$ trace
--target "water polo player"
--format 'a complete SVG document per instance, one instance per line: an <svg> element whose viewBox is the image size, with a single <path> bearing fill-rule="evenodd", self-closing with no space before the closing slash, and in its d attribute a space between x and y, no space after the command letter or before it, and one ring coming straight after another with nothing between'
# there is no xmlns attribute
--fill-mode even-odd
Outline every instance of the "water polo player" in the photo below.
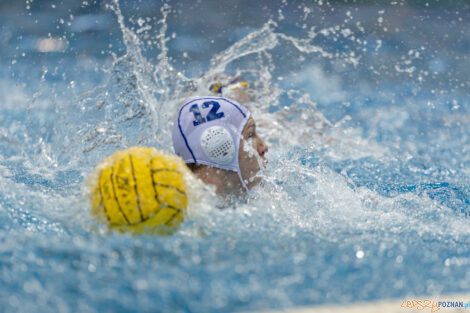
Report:
<svg viewBox="0 0 470 313"><path fill-rule="evenodd" d="M236 101L220 97L199 97L186 102L178 112L172 131L173 144L176 154L182 157L193 173L205 183L215 185L217 193L223 193L250 189L262 180L257 174L262 166L267 162L265 155L268 150L267 146L257 133L255 121L248 110Z"/></svg>
<svg viewBox="0 0 470 313"><path fill-rule="evenodd" d="M209 87L209 91L217 96L236 100L239 103L244 104L253 100L253 90L246 81L243 80L239 77L226 74L218 74L211 80L216 82L212 83Z"/></svg>

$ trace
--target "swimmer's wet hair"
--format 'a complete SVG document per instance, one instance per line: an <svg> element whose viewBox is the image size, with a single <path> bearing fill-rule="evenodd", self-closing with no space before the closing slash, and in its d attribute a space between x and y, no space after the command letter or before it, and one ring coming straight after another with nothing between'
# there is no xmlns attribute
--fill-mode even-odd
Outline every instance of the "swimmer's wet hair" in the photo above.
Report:
<svg viewBox="0 0 470 313"><path fill-rule="evenodd" d="M193 172L197 171L201 168L205 166L206 165L191 163L187 163L189 164L186 164L189 169Z"/></svg>

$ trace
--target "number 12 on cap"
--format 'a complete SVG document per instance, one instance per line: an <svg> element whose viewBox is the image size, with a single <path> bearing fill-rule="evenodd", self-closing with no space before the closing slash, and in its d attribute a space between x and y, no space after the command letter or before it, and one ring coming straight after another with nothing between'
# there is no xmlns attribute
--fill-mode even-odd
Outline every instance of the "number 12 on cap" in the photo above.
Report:
<svg viewBox="0 0 470 313"><path fill-rule="evenodd" d="M212 107L211 109L206 116L207 117L203 117L200 111L198 104L194 104L190 107L189 111L193 113L195 120L193 121L193 125L195 126L224 117L224 112L216 112L220 109L220 105L218 102L214 101L206 101L208 102L203 102L202 107L203 108L207 108Z"/></svg>

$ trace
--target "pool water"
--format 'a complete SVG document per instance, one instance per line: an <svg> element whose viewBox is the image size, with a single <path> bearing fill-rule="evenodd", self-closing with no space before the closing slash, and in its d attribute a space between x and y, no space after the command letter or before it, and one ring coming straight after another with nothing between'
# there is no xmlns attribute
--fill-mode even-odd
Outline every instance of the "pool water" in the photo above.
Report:
<svg viewBox="0 0 470 313"><path fill-rule="evenodd" d="M470 291L470 178L470 121L469 90L470 5L464 1L360 1L206 1L35 1L0 3L0 243L0 311L5 312L232 312L322 304L345 304L359 301ZM247 104L256 118L260 134L269 145L267 168L261 174L265 180L252 195L226 204L227 210L218 210L219 199L203 188L188 210L192 213L174 235L165 237L136 236L109 233L90 216L86 180L96 163L116 150L139 144L172 151L170 130L178 107L189 97L204 94L214 76L221 73L239 74L251 84L254 100Z"/></svg>

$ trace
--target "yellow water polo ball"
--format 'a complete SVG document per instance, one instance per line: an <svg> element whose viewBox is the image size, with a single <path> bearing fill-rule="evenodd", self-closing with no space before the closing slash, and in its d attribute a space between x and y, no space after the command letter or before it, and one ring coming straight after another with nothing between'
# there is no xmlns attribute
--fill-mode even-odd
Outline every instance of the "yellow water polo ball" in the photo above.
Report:
<svg viewBox="0 0 470 313"><path fill-rule="evenodd" d="M118 151L98 164L91 176L90 183L90 192L92 215L112 229L124 232L128 231L138 234L144 233L149 234L168 234L175 230L183 220L188 201L186 190L185 175L190 175L189 170L183 160L177 156L151 148L143 147L133 147L125 150Z"/></svg>

